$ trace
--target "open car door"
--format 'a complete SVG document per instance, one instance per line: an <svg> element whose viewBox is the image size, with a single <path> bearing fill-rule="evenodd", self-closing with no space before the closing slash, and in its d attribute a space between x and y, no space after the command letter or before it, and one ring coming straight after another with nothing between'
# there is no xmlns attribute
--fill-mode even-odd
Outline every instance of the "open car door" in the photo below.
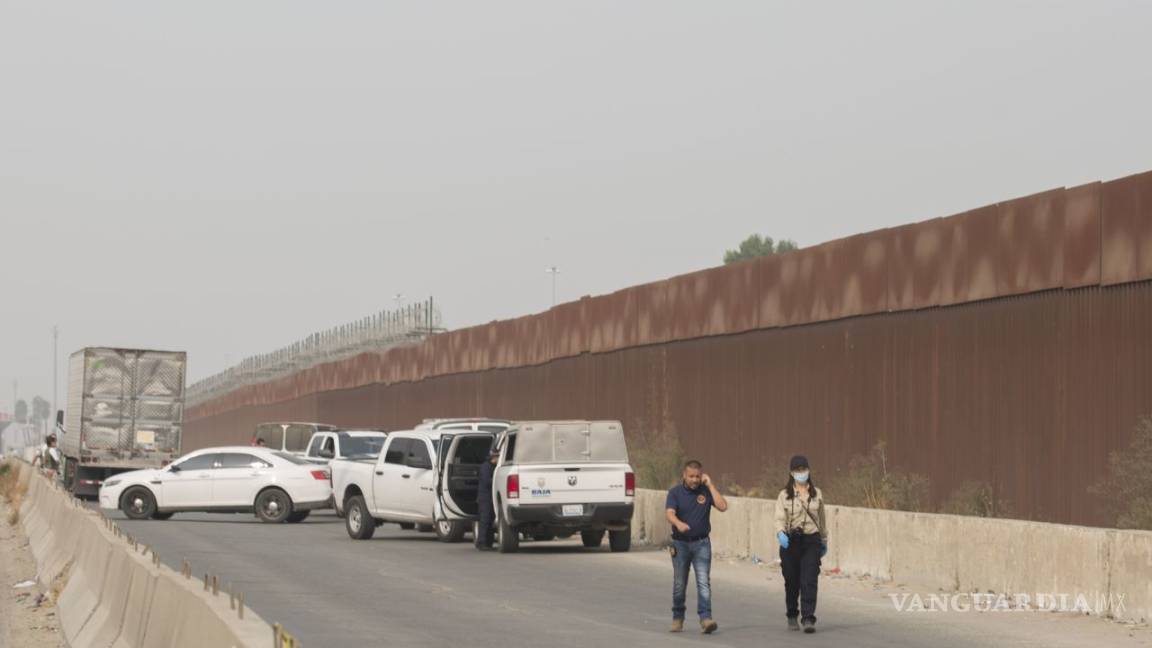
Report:
<svg viewBox="0 0 1152 648"><path fill-rule="evenodd" d="M442 519L446 521L472 521L478 517L478 503L479 473L482 463L486 461L495 435L487 432L456 432L442 434L434 486Z"/></svg>

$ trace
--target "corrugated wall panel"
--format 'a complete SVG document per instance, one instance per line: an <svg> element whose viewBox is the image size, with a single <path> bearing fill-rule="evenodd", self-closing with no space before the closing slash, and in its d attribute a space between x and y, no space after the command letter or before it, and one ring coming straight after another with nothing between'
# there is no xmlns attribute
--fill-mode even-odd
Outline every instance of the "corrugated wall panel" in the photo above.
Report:
<svg viewBox="0 0 1152 648"><path fill-rule="evenodd" d="M1074 288L1100 284L1101 256L1101 221L1100 217L1101 199L1101 183L1097 182L1068 189L1065 194L1064 269L1064 288Z"/></svg>
<svg viewBox="0 0 1152 648"><path fill-rule="evenodd" d="M1102 189L1102 284L1109 285L1152 278L1152 171L1104 183Z"/></svg>
<svg viewBox="0 0 1152 648"><path fill-rule="evenodd" d="M246 441L255 423L264 420L320 420L337 424L408 427L427 417L481 415L515 418L601 417L625 420L635 450L675 434L689 454L702 458L715 476L728 474L747 486L760 485L767 463L783 461L791 452L806 452L814 462L817 478L826 479L882 439L888 443L890 466L930 476L932 501L941 503L967 480L992 483L1020 517L1059 522L1103 525L1109 521L1087 489L1104 474L1108 453L1126 446L1139 416L1152 411L1152 282L1113 287L1047 292L960 306L850 318L816 325L768 329L567 357L536 366L492 370L326 392L270 405L240 407L217 415L191 418L186 427L188 448Z"/></svg>

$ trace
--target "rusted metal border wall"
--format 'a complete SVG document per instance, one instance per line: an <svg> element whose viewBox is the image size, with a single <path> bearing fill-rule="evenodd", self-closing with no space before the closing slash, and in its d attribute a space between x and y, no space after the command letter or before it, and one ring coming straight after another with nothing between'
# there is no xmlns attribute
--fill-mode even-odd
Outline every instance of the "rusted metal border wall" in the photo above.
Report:
<svg viewBox="0 0 1152 648"><path fill-rule="evenodd" d="M1103 471L1108 452L1125 444L1138 415L1152 412L1152 290L1146 280L1152 277L1152 173L1114 181L1056 190L942 219L856 236L795 253L698 272L556 307L546 313L438 335L425 344L315 367L290 378L239 390L189 410L187 442L197 446L242 440L258 421L288 418L400 428L429 416L607 417L624 419L637 442L660 432L676 433L688 451L747 483L758 480L766 460L802 448L830 470L880 440L887 440L896 465L930 474L936 501L970 478L993 483L1024 518L1065 522L1104 523L1085 490Z"/></svg>
<svg viewBox="0 0 1152 648"><path fill-rule="evenodd" d="M279 380L246 387L188 409L192 419L242 406L286 401L311 393L378 383L412 382L434 376L537 364L585 353L603 353L637 346L762 329L810 324L869 314L946 306L1055 289L1117 284L1152 279L1152 172L1112 181L1053 190L951 216L834 241L800 251L702 271L558 306L546 312L438 335L422 344L320 365Z"/></svg>
<svg viewBox="0 0 1152 648"><path fill-rule="evenodd" d="M1087 488L1104 473L1108 453L1127 444L1139 415L1152 413L1152 281L1113 287L1061 290L949 308L855 318L823 324L696 339L565 358L541 365L444 375L419 381L333 390L275 404L243 407L189 422L188 440L202 446L246 441L256 423L267 420L316 420L340 425L403 428L434 416L495 416L515 419L601 417L623 419L635 446L676 434L688 453L702 459L716 475L728 473L747 486L762 479L765 464L799 451L810 455L818 475L846 466L850 458L884 439L894 466L927 474L937 503L969 479L991 483L1021 517L1054 522L1106 524Z"/></svg>

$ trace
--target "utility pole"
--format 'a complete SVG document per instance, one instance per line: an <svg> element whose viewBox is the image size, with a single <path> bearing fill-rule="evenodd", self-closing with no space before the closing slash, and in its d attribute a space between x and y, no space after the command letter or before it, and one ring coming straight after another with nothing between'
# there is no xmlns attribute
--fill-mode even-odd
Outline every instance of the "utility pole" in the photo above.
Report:
<svg viewBox="0 0 1152 648"><path fill-rule="evenodd" d="M52 401L52 405L50 409L49 416L52 421L56 421L56 410L60 408L57 400L58 374L58 337L59 331L57 325L54 325L52 330L53 334L53 369L52 374L53 378Z"/></svg>
<svg viewBox="0 0 1152 648"><path fill-rule="evenodd" d="M557 276L560 272L557 266L550 266L545 269L545 272L552 275L552 306L556 306L556 294Z"/></svg>

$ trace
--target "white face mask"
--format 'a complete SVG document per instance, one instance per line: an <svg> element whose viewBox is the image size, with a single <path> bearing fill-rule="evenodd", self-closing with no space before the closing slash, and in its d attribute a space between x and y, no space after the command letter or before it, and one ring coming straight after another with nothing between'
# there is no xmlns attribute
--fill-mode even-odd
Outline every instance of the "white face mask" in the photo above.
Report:
<svg viewBox="0 0 1152 648"><path fill-rule="evenodd" d="M808 482L809 476L809 471L804 471L802 472L795 472L791 473L793 478L797 483L804 484Z"/></svg>

